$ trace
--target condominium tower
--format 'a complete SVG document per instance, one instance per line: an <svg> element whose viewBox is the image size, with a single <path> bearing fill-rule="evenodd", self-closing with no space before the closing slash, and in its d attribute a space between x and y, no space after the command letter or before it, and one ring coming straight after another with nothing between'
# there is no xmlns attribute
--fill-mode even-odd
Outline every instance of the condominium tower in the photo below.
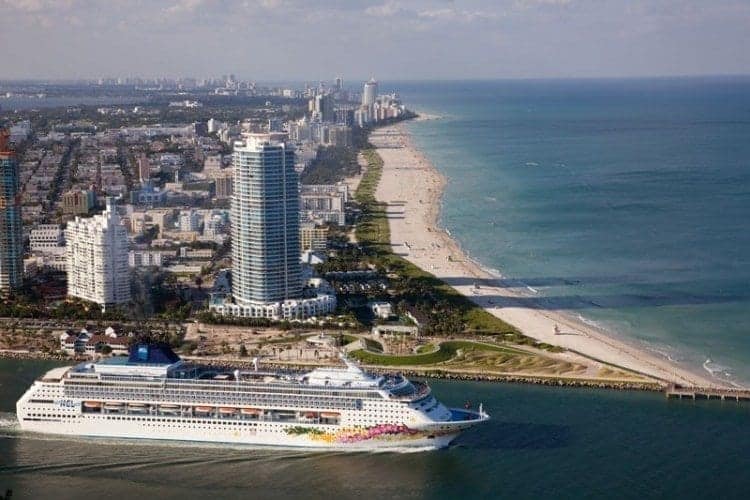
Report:
<svg viewBox="0 0 750 500"><path fill-rule="evenodd" d="M299 224L300 212L298 176L294 169L294 150L282 134L247 134L243 140L235 143L233 156L234 172L234 190L231 213L232 231L232 257L233 261L232 290L235 301L238 305L273 302L300 297L302 286L300 256Z"/></svg>
<svg viewBox="0 0 750 500"><path fill-rule="evenodd" d="M128 242L126 229L119 217L112 198L108 198L105 211L101 214L88 218L76 217L74 221L69 222L65 231L68 290L68 295L81 298L101 305L103 309L110 305L124 303L130 301L130 284L128 264Z"/></svg>
<svg viewBox="0 0 750 500"><path fill-rule="evenodd" d="M362 106L373 106L377 98L378 90L378 85L377 81L373 77L367 82L365 82L362 97Z"/></svg>
<svg viewBox="0 0 750 500"><path fill-rule="evenodd" d="M19 179L18 164L15 153L9 146L9 132L7 128L0 128L0 292L4 293L18 288L22 285L23 271L23 239L19 190Z"/></svg>
<svg viewBox="0 0 750 500"><path fill-rule="evenodd" d="M243 317L301 319L332 313L336 306L335 295L331 293L303 294L300 235L300 205L298 176L294 169L295 156L292 145L286 141L286 134L247 134L234 144L233 162L234 168L234 189L231 212L232 258L232 302L212 304L211 309L219 313Z"/></svg>

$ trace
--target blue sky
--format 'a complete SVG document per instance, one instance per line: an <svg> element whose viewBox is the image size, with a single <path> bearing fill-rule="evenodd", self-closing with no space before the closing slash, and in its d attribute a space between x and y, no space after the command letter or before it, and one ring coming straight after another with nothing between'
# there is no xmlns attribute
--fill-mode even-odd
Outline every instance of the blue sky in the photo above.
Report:
<svg viewBox="0 0 750 500"><path fill-rule="evenodd" d="M750 0L331 0L0 0L0 45L3 49L1 78L94 78L102 76L211 76L229 73L256 80L328 80L341 73L350 80L376 76L380 79L595 77L750 73Z"/></svg>

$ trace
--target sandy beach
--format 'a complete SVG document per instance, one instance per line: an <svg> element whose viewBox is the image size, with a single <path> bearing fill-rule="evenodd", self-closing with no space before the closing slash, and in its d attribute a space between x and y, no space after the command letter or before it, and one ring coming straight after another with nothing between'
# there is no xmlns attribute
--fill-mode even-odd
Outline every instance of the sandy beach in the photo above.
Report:
<svg viewBox="0 0 750 500"><path fill-rule="evenodd" d="M590 358L633 370L652 377L677 383L705 386L721 386L722 382L680 366L638 347L615 338L609 333L579 320L568 313L547 309L537 304L519 289L498 285L498 276L493 276L467 257L450 235L438 226L440 203L446 180L413 144L402 123L377 129L370 135L370 142L376 147L384 162L383 174L376 193L377 199L386 203L393 251L453 286L458 291L494 315L515 326L530 337L580 353Z"/></svg>

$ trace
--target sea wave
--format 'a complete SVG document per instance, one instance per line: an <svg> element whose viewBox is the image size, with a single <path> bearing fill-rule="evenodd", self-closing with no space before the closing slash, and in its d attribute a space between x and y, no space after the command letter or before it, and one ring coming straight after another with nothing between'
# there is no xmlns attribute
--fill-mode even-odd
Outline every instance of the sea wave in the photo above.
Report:
<svg viewBox="0 0 750 500"><path fill-rule="evenodd" d="M602 325L598 322L590 319L580 314L575 315L579 321L583 322L583 323L596 328L602 328Z"/></svg>
<svg viewBox="0 0 750 500"><path fill-rule="evenodd" d="M704 369L708 372L713 376L720 376L731 377L732 375L731 368L714 362L711 358L707 358L702 365Z"/></svg>

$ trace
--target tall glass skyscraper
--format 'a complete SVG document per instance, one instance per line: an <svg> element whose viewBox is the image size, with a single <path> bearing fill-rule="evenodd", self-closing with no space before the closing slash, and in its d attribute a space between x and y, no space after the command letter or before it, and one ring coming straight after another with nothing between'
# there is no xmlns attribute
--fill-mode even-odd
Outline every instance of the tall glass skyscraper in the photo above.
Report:
<svg viewBox="0 0 750 500"><path fill-rule="evenodd" d="M18 164L15 152L10 149L9 142L9 133L7 129L0 127L0 292L6 292L21 287L23 276L23 240L21 211L19 191L19 179Z"/></svg>
<svg viewBox="0 0 750 500"><path fill-rule="evenodd" d="M274 302L279 302L300 297L302 292L301 254L299 225L300 211L298 176L294 169L294 147L287 143L284 134L247 134L243 140L235 143L233 156L234 176L234 189L231 212L232 238L232 293L236 304L242 307Z"/></svg>

